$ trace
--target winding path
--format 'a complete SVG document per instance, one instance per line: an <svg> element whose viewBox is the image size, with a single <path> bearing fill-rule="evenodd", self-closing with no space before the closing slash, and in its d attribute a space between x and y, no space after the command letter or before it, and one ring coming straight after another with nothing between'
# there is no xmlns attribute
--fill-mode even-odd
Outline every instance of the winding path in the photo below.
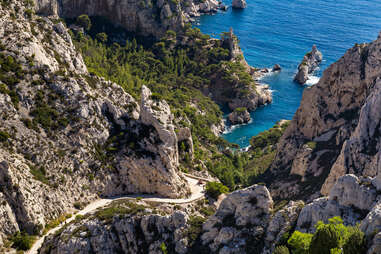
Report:
<svg viewBox="0 0 381 254"><path fill-rule="evenodd" d="M45 235L40 238L35 242L30 250L25 253L30 254L37 254L39 249L42 245L45 239L45 237L55 233L62 228L65 224L69 223L75 219L76 215L84 215L93 212L99 208L106 206L112 202L112 201L121 200L136 199L137 197L141 197L142 201L162 203L179 204L191 203L204 197L204 186L199 184L200 180L206 182L210 180L193 176L188 174L184 174L187 181L188 181L191 191L191 197L184 199L175 199L156 197L152 195L139 195L137 194L120 197L101 199L99 199L91 203L68 219L63 222L58 226L48 231Z"/></svg>

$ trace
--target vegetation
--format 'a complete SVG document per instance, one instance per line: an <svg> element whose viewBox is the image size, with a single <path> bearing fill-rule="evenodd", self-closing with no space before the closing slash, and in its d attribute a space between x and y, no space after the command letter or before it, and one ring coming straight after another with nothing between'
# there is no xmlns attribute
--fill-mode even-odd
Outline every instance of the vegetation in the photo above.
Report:
<svg viewBox="0 0 381 254"><path fill-rule="evenodd" d="M277 246L274 251L273 254L290 254L289 250L286 246L280 245L282 246Z"/></svg>
<svg viewBox="0 0 381 254"><path fill-rule="evenodd" d="M153 93L153 100L167 100L176 119L183 119L178 123L179 127L191 127L195 151L192 163L189 156L183 155L181 161L185 170L206 162L208 169L230 188L235 189L248 183L243 168L246 158L229 150L235 146L212 134L211 127L220 123L222 116L219 106L206 96L202 94L201 89L207 87L217 79L221 82L225 82L227 86L239 87L241 93L245 93L248 86L255 83L239 62L231 62L228 48L219 40L210 40L209 36L201 33L199 29L187 27L184 33L180 35L171 30L159 41L148 42L147 37L142 40L136 37L128 37L125 43L116 43L116 37L113 33L116 28L107 25L106 21L92 17L90 29L86 35L79 33L73 34L73 40L76 46L81 52L89 71L97 75L102 76L122 86L124 90L139 100L142 84L147 85ZM81 21L85 27L88 22ZM178 42L186 40L185 44Z"/></svg>
<svg viewBox="0 0 381 254"><path fill-rule="evenodd" d="M206 194L211 197L215 199L218 199L219 195L223 194L224 193L228 193L230 189L221 183L217 182L208 182L206 185Z"/></svg>
<svg viewBox="0 0 381 254"><path fill-rule="evenodd" d="M102 220L108 220L112 219L115 215L134 215L138 213L144 212L145 208L145 206L143 205L137 204L133 202L121 202L123 203L118 203L114 204L95 213L96 217Z"/></svg>
<svg viewBox="0 0 381 254"><path fill-rule="evenodd" d="M11 237L12 247L18 250L22 250L24 251L29 250L32 246L37 237L33 236L32 236L24 232L17 232L16 234Z"/></svg>
<svg viewBox="0 0 381 254"><path fill-rule="evenodd" d="M64 214L62 215L61 215L57 218L53 220L52 220L46 224L44 230L43 229L43 234L45 234L50 230L58 226L62 223L68 219L72 217L72 215L70 214Z"/></svg>
<svg viewBox="0 0 381 254"><path fill-rule="evenodd" d="M247 108L243 107L239 107L234 110L234 111L238 113L243 113L247 111Z"/></svg>
<svg viewBox="0 0 381 254"><path fill-rule="evenodd" d="M92 26L91 21L89 17L87 15L83 14L83 15L78 16L77 21L77 25L81 26L83 28L87 31L89 31L91 27Z"/></svg>
<svg viewBox="0 0 381 254"><path fill-rule="evenodd" d="M295 231L288 240L288 245L293 253L298 254L328 254L337 253L350 254L355 253L359 254L366 253L366 242L364 234L357 226L345 226L341 218L339 217L334 217L328 220L330 221L326 224L320 221L315 226L317 231L313 234L309 234Z"/></svg>
<svg viewBox="0 0 381 254"><path fill-rule="evenodd" d="M190 246L192 246L196 241L199 237L202 231L202 225L206 220L206 219L199 216L191 216L188 221L188 222L190 226L186 234L187 234L188 237L190 241Z"/></svg>
<svg viewBox="0 0 381 254"><path fill-rule="evenodd" d="M251 146L257 148L262 148L262 149L270 145L276 145L278 141L287 127L289 123L288 122L281 125L276 125L270 129L261 133L256 136L253 137L250 141Z"/></svg>

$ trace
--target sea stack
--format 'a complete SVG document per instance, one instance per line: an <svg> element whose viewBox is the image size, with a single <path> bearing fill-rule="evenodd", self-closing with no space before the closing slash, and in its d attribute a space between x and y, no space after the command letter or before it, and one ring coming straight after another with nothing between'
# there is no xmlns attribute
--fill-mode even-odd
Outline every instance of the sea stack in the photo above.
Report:
<svg viewBox="0 0 381 254"><path fill-rule="evenodd" d="M242 107L238 108L236 108L233 112L229 114L228 118L232 125L248 123L251 119L250 114L246 108Z"/></svg>
<svg viewBox="0 0 381 254"><path fill-rule="evenodd" d="M245 9L247 6L247 4L245 0L233 0L232 3L232 7L236 9Z"/></svg>
<svg viewBox="0 0 381 254"><path fill-rule="evenodd" d="M323 57L322 53L317 49L316 45L313 45L311 52L307 53L304 57L301 63L298 67L298 72L295 77L294 80L300 84L305 84L308 79L308 75L314 72L319 65L322 61Z"/></svg>

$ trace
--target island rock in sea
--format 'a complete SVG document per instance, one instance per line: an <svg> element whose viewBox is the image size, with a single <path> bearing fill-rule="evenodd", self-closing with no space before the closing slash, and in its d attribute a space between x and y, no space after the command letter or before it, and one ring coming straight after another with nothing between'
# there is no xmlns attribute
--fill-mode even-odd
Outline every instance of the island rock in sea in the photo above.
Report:
<svg viewBox="0 0 381 254"><path fill-rule="evenodd" d="M304 57L302 62L301 63L298 67L298 72L295 77L294 80L299 83L301 84L305 84L308 79L308 75L315 71L316 69L322 61L323 57L322 53L319 51L315 45L313 45L311 52L307 53Z"/></svg>
<svg viewBox="0 0 381 254"><path fill-rule="evenodd" d="M233 0L232 3L232 7L238 9L243 9L247 7L246 1L244 0Z"/></svg>
<svg viewBox="0 0 381 254"><path fill-rule="evenodd" d="M247 123L251 120L250 114L246 108L242 107L238 108L236 108L233 112L229 114L228 118L232 125L233 123L233 125Z"/></svg>

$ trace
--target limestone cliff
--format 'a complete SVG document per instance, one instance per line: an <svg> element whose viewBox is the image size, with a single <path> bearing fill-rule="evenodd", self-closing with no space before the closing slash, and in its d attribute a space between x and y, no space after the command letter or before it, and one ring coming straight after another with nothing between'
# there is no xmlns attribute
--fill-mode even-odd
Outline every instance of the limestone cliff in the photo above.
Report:
<svg viewBox="0 0 381 254"><path fill-rule="evenodd" d="M271 192L277 199L297 197L309 199L314 192L316 198L320 193L327 195L338 177L348 173L364 176L375 177L379 171L379 162L380 124L379 106L380 94L379 90L381 73L381 36L376 41L366 44L356 45L347 51L344 56L325 70L321 80L314 86L305 90L301 104L288 128L281 139L278 146L276 158L266 177L277 176L279 180L271 184Z"/></svg>
<svg viewBox="0 0 381 254"><path fill-rule="evenodd" d="M177 142L172 123L173 117L165 101L157 101L161 108L154 108L147 89L143 90L142 102L138 103L118 85L89 74L80 55L76 51L67 30L64 25L56 20L33 15L21 2L16 1L0 5L0 59L1 63L0 84L0 214L0 246L4 234L9 235L19 230L24 230L30 233L38 233L47 222L61 214L71 211L101 195L106 196L121 195L129 193L151 193L172 197L184 196L189 192L186 181L178 174L178 156Z"/></svg>
<svg viewBox="0 0 381 254"><path fill-rule="evenodd" d="M186 0L188 1L177 1L157 0L159 1L143 0L123 1L93 0L89 1L81 0L34 0L36 4L35 9L38 14L47 15L53 15L68 18L75 18L82 14L86 14L90 16L101 16L109 19L113 24L121 26L131 32L145 36L161 37L168 30L180 31L191 17L200 15L200 13L209 13L216 12L220 7L220 3L214 0L200 1Z"/></svg>

